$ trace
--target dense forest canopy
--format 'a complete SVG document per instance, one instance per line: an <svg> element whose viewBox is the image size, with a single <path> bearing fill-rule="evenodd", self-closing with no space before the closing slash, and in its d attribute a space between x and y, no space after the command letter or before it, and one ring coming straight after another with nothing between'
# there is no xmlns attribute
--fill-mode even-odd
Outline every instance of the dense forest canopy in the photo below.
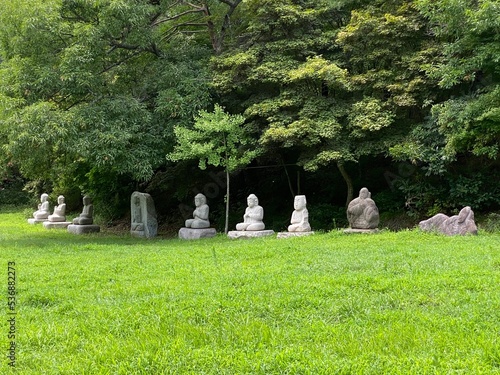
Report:
<svg viewBox="0 0 500 375"><path fill-rule="evenodd" d="M242 151L256 154L230 171L236 175L233 193L238 199L251 191L268 197L292 196L302 190L316 206L332 204L342 207L363 185L380 194L382 200L394 202L381 208L409 210L419 216L468 205L483 211L499 208L500 78L500 3L496 0L190 0L0 0L0 156L3 160L0 183L21 179L34 196L42 191L79 197L81 191L92 195L105 216L113 219L125 213L130 193L136 188L165 197L164 215L180 202L191 202L195 185L208 185L222 168L197 172L197 163L173 158L179 135L193 130L199 115L222 110L229 115L242 116L241 126L251 141L241 143ZM222 193L214 200L222 204Z"/></svg>

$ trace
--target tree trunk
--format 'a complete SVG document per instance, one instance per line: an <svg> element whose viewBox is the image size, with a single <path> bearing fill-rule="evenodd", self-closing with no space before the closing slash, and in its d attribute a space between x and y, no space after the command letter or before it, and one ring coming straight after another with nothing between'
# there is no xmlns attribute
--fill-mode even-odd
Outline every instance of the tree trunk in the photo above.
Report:
<svg viewBox="0 0 500 375"><path fill-rule="evenodd" d="M337 165L337 166L340 172L346 183L347 187L347 197L345 207L346 205L346 208L353 198L353 184L351 179L349 175L345 169L343 162L339 161L338 160Z"/></svg>
<svg viewBox="0 0 500 375"><path fill-rule="evenodd" d="M229 233L228 232L229 209L230 185L230 177L228 169L226 167L226 203L225 222L225 234Z"/></svg>

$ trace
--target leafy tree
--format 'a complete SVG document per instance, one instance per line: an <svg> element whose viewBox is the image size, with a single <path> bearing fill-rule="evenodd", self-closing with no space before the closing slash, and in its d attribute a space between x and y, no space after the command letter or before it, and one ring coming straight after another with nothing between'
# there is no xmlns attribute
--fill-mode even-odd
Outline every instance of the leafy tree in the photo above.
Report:
<svg viewBox="0 0 500 375"><path fill-rule="evenodd" d="M62 0L35 1L21 4L17 1L0 0L2 11L0 18L0 135L3 147L3 158L16 164L24 175L41 184L62 190L75 186L93 193L105 190L111 194L122 186L124 175L129 181L146 182L165 164L164 155L172 148L174 123L188 125L199 110L210 106L208 57L222 49L230 18L240 1L108 0L104 1Z"/></svg>
<svg viewBox="0 0 500 375"><path fill-rule="evenodd" d="M423 19L408 1L384 2L362 2L282 0L271 2L254 0L244 3L245 11L250 14L240 42L212 61L217 73L214 79L214 87L227 98L226 102L231 105L235 97L239 99L234 108L243 109L245 115L262 133L260 140L268 152L284 147L294 148L300 155L297 162L307 170L315 171L320 166L336 163L348 187L347 202L353 198L353 185L344 164L358 161L361 157L387 153L389 146L401 141L412 126L423 118L422 106L435 83L427 79L420 66L421 60L433 51L425 52L427 38Z"/></svg>
<svg viewBox="0 0 500 375"><path fill-rule="evenodd" d="M201 111L196 118L192 129L180 126L174 128L177 141L174 151L168 155L168 159L174 161L189 159L198 159L200 169L204 170L209 165L224 168L226 175L226 202L225 225L225 233L228 232L230 189L230 174L239 168L248 164L260 153L257 148L252 147L253 139L244 125L245 119L242 115L233 115L226 113L221 106L215 105L214 112Z"/></svg>

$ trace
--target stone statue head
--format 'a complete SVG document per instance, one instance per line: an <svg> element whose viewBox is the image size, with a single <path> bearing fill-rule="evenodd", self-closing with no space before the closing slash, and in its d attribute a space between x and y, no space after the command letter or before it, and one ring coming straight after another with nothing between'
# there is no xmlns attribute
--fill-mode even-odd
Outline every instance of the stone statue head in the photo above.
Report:
<svg viewBox="0 0 500 375"><path fill-rule="evenodd" d="M201 206L202 205L206 204L206 197L202 194L200 193L196 195L194 199L195 205L197 207Z"/></svg>
<svg viewBox="0 0 500 375"><path fill-rule="evenodd" d="M247 197L247 201L248 207L252 208L258 205L258 199L256 195L252 194L251 194Z"/></svg>
<svg viewBox="0 0 500 375"><path fill-rule="evenodd" d="M359 196L360 198L365 199L370 198L370 194L371 195L368 189L364 187L360 190Z"/></svg>
<svg viewBox="0 0 500 375"><path fill-rule="evenodd" d="M57 200L58 202L58 204L63 204L65 200L65 199L63 195L59 195Z"/></svg>
<svg viewBox="0 0 500 375"><path fill-rule="evenodd" d="M90 204L91 204L91 198L89 196L85 195L83 198L83 202L84 206L86 206Z"/></svg>
<svg viewBox="0 0 500 375"><path fill-rule="evenodd" d="M47 195L49 194L43 193L41 196L41 202L45 202L47 201L49 196Z"/></svg>
<svg viewBox="0 0 500 375"><path fill-rule="evenodd" d="M458 218L458 222L461 223L462 223L469 218L473 220L474 220L473 212L469 206L465 206L459 213Z"/></svg>
<svg viewBox="0 0 500 375"><path fill-rule="evenodd" d="M306 196L304 195L296 195L294 201L294 209L297 210L301 210L305 208L306 206Z"/></svg>

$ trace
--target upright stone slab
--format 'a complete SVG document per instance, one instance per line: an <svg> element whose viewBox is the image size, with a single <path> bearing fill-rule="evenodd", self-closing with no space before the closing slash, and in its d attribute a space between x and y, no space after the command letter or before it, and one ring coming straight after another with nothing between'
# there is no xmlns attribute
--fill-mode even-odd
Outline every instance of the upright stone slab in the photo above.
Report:
<svg viewBox="0 0 500 375"><path fill-rule="evenodd" d="M47 229L65 229L72 223L66 221L65 211L66 209L65 198L61 194L58 198L58 205L54 209L53 214L48 216L47 221L43 221L43 226Z"/></svg>
<svg viewBox="0 0 500 375"><path fill-rule="evenodd" d="M77 217L73 219L72 224L67 227L68 232L74 234L80 234L95 233L100 232L100 226L93 224L93 206L90 196L83 196L83 204L84 206L81 214Z"/></svg>
<svg viewBox="0 0 500 375"><path fill-rule="evenodd" d="M153 199L148 193L134 192L131 196L131 235L137 237L151 238L157 236L157 217Z"/></svg>
<svg viewBox="0 0 500 375"><path fill-rule="evenodd" d="M347 210L347 217L350 225L349 229L344 230L345 233L376 233L380 218L378 209L375 203L371 198L371 194L367 188L364 187L360 190L359 197L352 200L349 204Z"/></svg>
<svg viewBox="0 0 500 375"><path fill-rule="evenodd" d="M461 210L459 214L449 217L447 215L440 213L430 218L419 223L419 228L424 231L435 231L447 235L465 235L469 234L473 235L477 235L478 231L476 226L472 209L468 205Z"/></svg>
<svg viewBox="0 0 500 375"><path fill-rule="evenodd" d="M305 195L299 195L295 196L294 203L294 210L291 217L291 223L288 227L288 232L282 232L278 233L277 238L288 238L293 237L306 236L314 234L309 223L309 215L306 206L307 203Z"/></svg>
<svg viewBox="0 0 500 375"><path fill-rule="evenodd" d="M48 201L48 194L44 193L43 193L40 198L41 202L38 206L38 210L33 213L33 218L28 219L28 223L31 224L42 223L47 220L50 213L50 205Z"/></svg>

